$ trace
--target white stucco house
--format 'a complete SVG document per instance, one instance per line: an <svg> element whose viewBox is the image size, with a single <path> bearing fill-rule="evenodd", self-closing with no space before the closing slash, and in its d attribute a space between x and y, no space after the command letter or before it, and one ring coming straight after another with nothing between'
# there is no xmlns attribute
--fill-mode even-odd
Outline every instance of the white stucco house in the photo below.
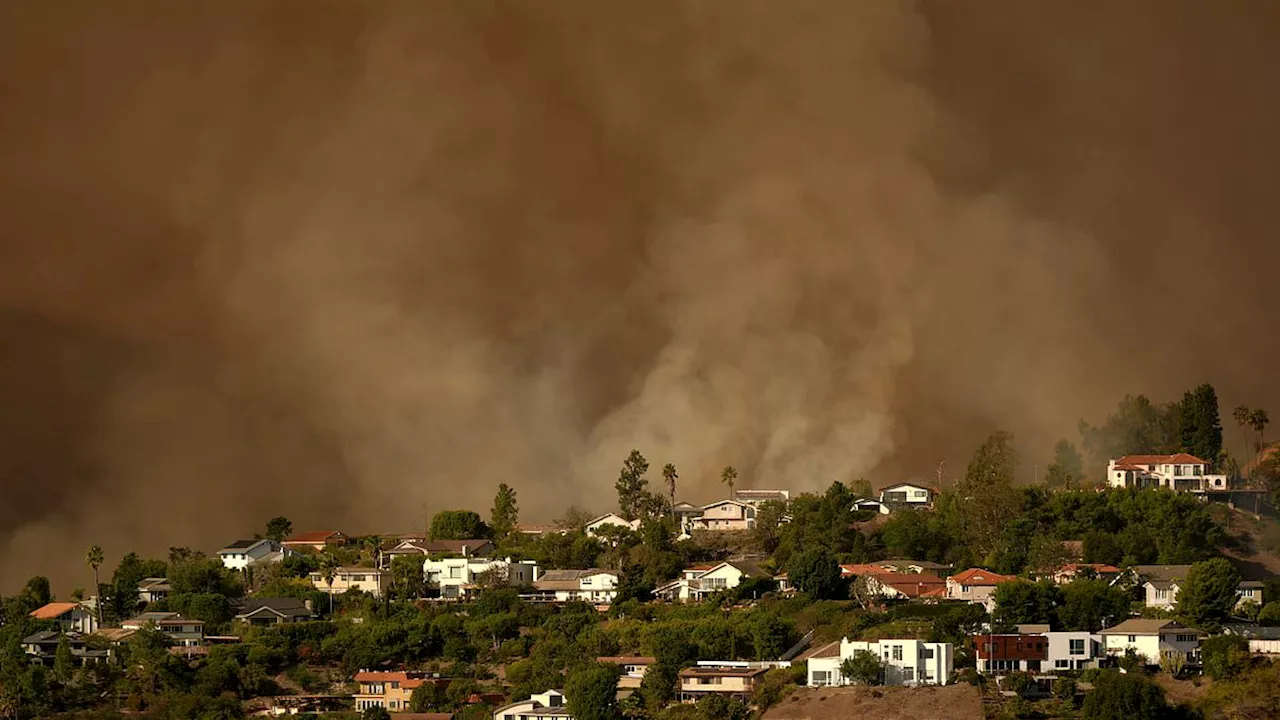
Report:
<svg viewBox="0 0 1280 720"><path fill-rule="evenodd" d="M532 599L545 601L562 602L580 601L598 605L611 604L616 597L620 578L617 572L596 568L589 569L572 569L550 570L543 573L532 585L534 591Z"/></svg>
<svg viewBox="0 0 1280 720"><path fill-rule="evenodd" d="M437 588L442 598L466 598L481 580L487 580L494 585L521 587L532 585L539 577L539 570L535 561L465 556L429 558L423 562L423 578L428 587Z"/></svg>
<svg viewBox="0 0 1280 720"><path fill-rule="evenodd" d="M752 561L734 560L707 566L697 566L683 570L681 577L664 584L655 589L654 596L669 601L694 601L701 600L714 593L735 588L746 578L763 578L772 579L773 575L764 571Z"/></svg>
<svg viewBox="0 0 1280 720"><path fill-rule="evenodd" d="M390 587L391 572L373 568L359 567L340 567L335 570L332 585L327 581L322 571L310 572L309 579L315 588L321 591L336 595L354 590L368 593L375 597L381 597Z"/></svg>
<svg viewBox="0 0 1280 720"><path fill-rule="evenodd" d="M747 530L754 527L757 509L755 505L735 500L723 500L703 506L701 515L692 521L691 526L696 529L725 531L730 530Z"/></svg>
<svg viewBox="0 0 1280 720"><path fill-rule="evenodd" d="M884 667L883 685L945 685L949 683L954 670L954 647L949 643L930 643L915 639L883 639L876 641L851 641L846 637L840 643L838 654L826 657L813 657L808 660L808 686L830 686L851 684L850 680L844 677L840 669L842 662L860 651L871 653L881 660Z"/></svg>
<svg viewBox="0 0 1280 720"><path fill-rule="evenodd" d="M930 488L922 485L907 483L901 483L883 488L880 492L879 498L880 502L888 506L907 507L926 507L930 505L933 499L933 494Z"/></svg>
<svg viewBox="0 0 1280 720"><path fill-rule="evenodd" d="M258 565L282 561L288 554L293 554L293 550L286 550L276 541L264 538L249 540L239 540L217 551L217 555L227 569L242 571Z"/></svg>
<svg viewBox="0 0 1280 720"><path fill-rule="evenodd" d="M568 712L565 706L565 695L559 690L549 690L532 696L527 699L496 708L493 714L493 720L573 720L573 716Z"/></svg>
<svg viewBox="0 0 1280 720"><path fill-rule="evenodd" d="M1199 663L1201 638L1204 634L1198 629L1186 627L1172 620L1133 618L1103 630L1099 633L1103 639L1105 653L1115 656L1123 655L1130 649L1145 657L1148 664L1157 665L1165 653L1182 654L1188 662Z"/></svg>
<svg viewBox="0 0 1280 720"><path fill-rule="evenodd" d="M1042 666L1042 670L1050 672L1057 670L1081 670L1096 666L1099 659L1106 657L1104 642L1101 634L1084 631L1050 631L1048 625L1025 625L1018 625L1018 633L1040 635L1047 639L1047 657Z"/></svg>
<svg viewBox="0 0 1280 720"><path fill-rule="evenodd" d="M1208 462L1186 453L1169 455L1130 455L1110 460L1107 471L1107 482L1110 487L1168 488L1178 492L1204 493L1210 491L1225 491L1229 489L1227 475L1210 474Z"/></svg>
<svg viewBox="0 0 1280 720"><path fill-rule="evenodd" d="M601 529L610 525L625 529L636 530L640 528L641 522L639 519L628 521L619 515L614 513L608 513L592 520L584 526L584 530L585 534L593 538L602 539Z"/></svg>
<svg viewBox="0 0 1280 720"><path fill-rule="evenodd" d="M1171 610L1175 608L1179 591L1185 584L1192 565L1134 565L1114 582L1141 583L1145 607ZM1242 580L1237 587L1237 608L1249 603L1261 604L1262 600L1263 583L1255 580Z"/></svg>

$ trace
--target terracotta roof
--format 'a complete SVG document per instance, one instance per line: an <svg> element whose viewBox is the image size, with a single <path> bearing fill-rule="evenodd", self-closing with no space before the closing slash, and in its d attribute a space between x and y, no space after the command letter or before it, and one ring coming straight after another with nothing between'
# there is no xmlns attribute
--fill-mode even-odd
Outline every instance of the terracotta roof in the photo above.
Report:
<svg viewBox="0 0 1280 720"><path fill-rule="evenodd" d="M954 575L949 579L960 585L981 586L992 586L1007 582L1017 581L1016 577L998 574L982 568L970 568Z"/></svg>
<svg viewBox="0 0 1280 720"><path fill-rule="evenodd" d="M843 576L856 575L854 576L865 575L880 575L892 571L886 571L882 566L875 564L866 563L862 564L843 564L839 566Z"/></svg>
<svg viewBox="0 0 1280 720"><path fill-rule="evenodd" d="M765 667L730 667L697 666L685 668L679 671L679 677L696 677L700 676L723 677L741 677L748 678L766 673L770 669Z"/></svg>
<svg viewBox="0 0 1280 720"><path fill-rule="evenodd" d="M53 602L45 605L31 612L30 616L36 619L55 619L79 607L79 603L73 602Z"/></svg>
<svg viewBox="0 0 1280 720"><path fill-rule="evenodd" d="M891 588L908 597L922 597L929 593L936 593L940 591L945 595L945 581L937 576L927 574L899 573L884 573L875 576L876 581Z"/></svg>
<svg viewBox="0 0 1280 720"><path fill-rule="evenodd" d="M1115 460L1116 465L1129 465L1142 466L1168 464L1209 464L1203 460L1186 453L1178 453L1170 455L1126 455Z"/></svg>
<svg viewBox="0 0 1280 720"><path fill-rule="evenodd" d="M423 673L411 673L404 671L359 671L354 677L355 682L385 682L398 681L403 689L415 689L431 678L425 678Z"/></svg>
<svg viewBox="0 0 1280 720"><path fill-rule="evenodd" d="M1059 572L1075 573L1083 569L1091 569L1100 574L1115 574L1120 572L1120 569L1112 565L1095 563L1071 563L1063 566Z"/></svg>
<svg viewBox="0 0 1280 720"><path fill-rule="evenodd" d="M310 531L297 534L287 538L282 542L287 543L305 543L309 544L324 543L338 536L344 536L340 531Z"/></svg>

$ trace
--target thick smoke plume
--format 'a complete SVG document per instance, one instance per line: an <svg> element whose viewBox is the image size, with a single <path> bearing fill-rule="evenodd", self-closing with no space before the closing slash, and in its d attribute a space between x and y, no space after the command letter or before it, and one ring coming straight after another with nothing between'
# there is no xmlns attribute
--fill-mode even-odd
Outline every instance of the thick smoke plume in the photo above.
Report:
<svg viewBox="0 0 1280 720"><path fill-rule="evenodd" d="M1006 3L975 8L954 3L740 2L61 2L3 1L0 5L0 475L0 583L9 588L37 571L82 586L84 547L100 542L110 558L186 544L210 551L284 513L299 527L391 532L421 528L425 514L446 507L486 508L499 481L515 486L526 518L548 520L571 503L606 509L620 461L632 447L681 469L681 495L699 501L716 496L718 468L734 463L748 484L806 490L861 476L884 482L963 460L991 428L1015 430L1031 462L1128 391L1167 397L1208 378L1231 400L1267 403L1270 393L1275 148L1278 12L1272 5Z"/></svg>

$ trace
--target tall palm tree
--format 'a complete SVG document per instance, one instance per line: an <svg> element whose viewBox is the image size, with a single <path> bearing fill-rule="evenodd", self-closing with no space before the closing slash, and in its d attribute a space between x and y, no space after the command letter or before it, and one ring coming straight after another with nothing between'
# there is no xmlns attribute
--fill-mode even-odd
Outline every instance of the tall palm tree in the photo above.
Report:
<svg viewBox="0 0 1280 720"><path fill-rule="evenodd" d="M1265 441L1265 429L1269 422L1269 416L1266 410L1259 408L1251 411L1248 422L1254 431L1258 433L1257 450L1260 454L1266 446Z"/></svg>
<svg viewBox="0 0 1280 720"><path fill-rule="evenodd" d="M320 571L328 587L329 605L329 612L331 616L333 612L333 596L332 589L338 567L337 559L332 554L326 554L321 562Z"/></svg>
<svg viewBox="0 0 1280 720"><path fill-rule="evenodd" d="M733 491L736 480L738 476L738 471L732 466L727 466L722 470L721 477L722 482L728 486L730 493L730 499L734 499L734 495Z"/></svg>
<svg viewBox="0 0 1280 720"><path fill-rule="evenodd" d="M662 474L668 489L672 507L674 507L678 475L675 465L667 462L662 471Z"/></svg>
<svg viewBox="0 0 1280 720"><path fill-rule="evenodd" d="M1245 431L1245 427L1251 423L1252 412L1251 409L1244 405L1239 405L1232 412L1232 417L1236 422L1240 431L1243 449L1247 454L1248 446L1248 442Z"/></svg>
<svg viewBox="0 0 1280 720"><path fill-rule="evenodd" d="M92 568L94 575L94 586L95 606L98 626L102 626L102 599L100 591L99 574L99 568L105 561L103 549L98 545L92 545L88 550L86 556L86 562Z"/></svg>

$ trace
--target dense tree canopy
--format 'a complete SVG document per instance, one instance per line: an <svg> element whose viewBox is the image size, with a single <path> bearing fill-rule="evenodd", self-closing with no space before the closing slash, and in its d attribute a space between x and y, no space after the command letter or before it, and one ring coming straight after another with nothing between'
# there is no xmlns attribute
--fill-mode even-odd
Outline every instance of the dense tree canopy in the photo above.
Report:
<svg viewBox="0 0 1280 720"><path fill-rule="evenodd" d="M478 513L468 510L446 510L438 513L433 517L430 528L430 536L432 540L457 540L481 538L486 538L490 536L490 528L483 522Z"/></svg>
<svg viewBox="0 0 1280 720"><path fill-rule="evenodd" d="M1180 620L1189 626L1213 632L1229 619L1238 599L1238 587L1242 576L1227 559L1217 558L1193 564L1177 595L1176 612Z"/></svg>

